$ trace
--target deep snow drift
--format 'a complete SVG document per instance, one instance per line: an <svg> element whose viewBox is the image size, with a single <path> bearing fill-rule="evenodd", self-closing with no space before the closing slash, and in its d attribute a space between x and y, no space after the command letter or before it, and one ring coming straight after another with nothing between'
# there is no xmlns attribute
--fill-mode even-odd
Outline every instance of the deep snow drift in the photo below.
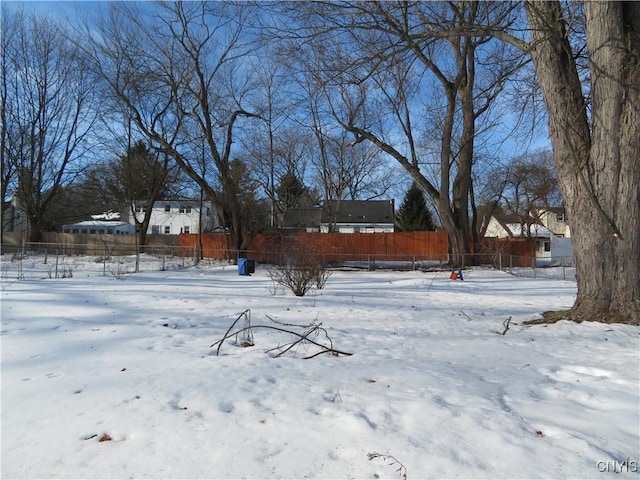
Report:
<svg viewBox="0 0 640 480"><path fill-rule="evenodd" d="M2 478L403 478L640 478L639 327L619 325L561 323L545 326L522 326L523 321L536 318L545 310L569 308L575 298L575 282L519 278L488 269L465 270L465 281L451 281L447 272L335 271L324 288L301 298L274 286L262 265L253 276L238 276L234 266L207 266L175 271L116 276L75 269L72 278L17 280L3 278L1 297L2 399ZM305 360L316 348L299 346L278 359L269 349L291 342L292 336L267 329L254 329L254 347L244 348L225 341L218 357L210 347L247 308L253 324L321 322L336 348L353 356L321 355ZM505 336L503 321L512 318Z"/></svg>

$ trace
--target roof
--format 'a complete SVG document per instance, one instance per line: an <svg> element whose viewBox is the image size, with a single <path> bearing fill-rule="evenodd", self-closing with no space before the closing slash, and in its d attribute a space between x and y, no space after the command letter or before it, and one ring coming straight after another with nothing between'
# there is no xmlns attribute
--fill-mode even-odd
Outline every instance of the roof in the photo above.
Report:
<svg viewBox="0 0 640 480"><path fill-rule="evenodd" d="M564 213L566 210L566 208L562 206L558 207L546 206L542 207L537 207L536 210L540 213L544 212L559 213Z"/></svg>
<svg viewBox="0 0 640 480"><path fill-rule="evenodd" d="M367 201L355 200L326 201L322 214L322 223L355 224L353 223L374 224L394 224L394 200Z"/></svg>
<svg viewBox="0 0 640 480"><path fill-rule="evenodd" d="M319 227L321 222L322 210L319 208L309 208L305 209L301 208L294 208L286 211L284 215L284 227Z"/></svg>
<svg viewBox="0 0 640 480"><path fill-rule="evenodd" d="M541 225L537 224L529 224L529 230L532 237L543 238L547 238L554 237L555 234L545 227ZM509 223L504 225L509 229L513 237L527 237L527 225L522 225L519 223ZM524 232L522 231L524 226Z"/></svg>
<svg viewBox="0 0 640 480"><path fill-rule="evenodd" d="M126 222L120 221L114 221L92 220L78 222L71 224L63 225L63 227L107 227L129 226L130 224Z"/></svg>

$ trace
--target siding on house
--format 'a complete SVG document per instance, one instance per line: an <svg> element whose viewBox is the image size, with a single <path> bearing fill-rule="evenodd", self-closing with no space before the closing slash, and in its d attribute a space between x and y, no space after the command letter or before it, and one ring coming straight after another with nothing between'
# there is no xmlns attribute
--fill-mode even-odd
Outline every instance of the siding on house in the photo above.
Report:
<svg viewBox="0 0 640 480"><path fill-rule="evenodd" d="M28 225L26 219L26 213L16 198L14 198L9 202L2 202L3 216L2 232L13 232L20 233L28 231Z"/></svg>
<svg viewBox="0 0 640 480"><path fill-rule="evenodd" d="M203 233L210 232L219 226L217 220L217 216L210 201L203 202L201 211L199 201L193 201L168 200L155 202L153 208L150 219L147 234L160 235L165 235L199 233L201 228ZM138 221L142 221L144 214L144 204L137 201L135 214ZM133 218L130 218L130 223L135 224Z"/></svg>
<svg viewBox="0 0 640 480"><path fill-rule="evenodd" d="M569 238L571 235L569 226L567 222L567 216L564 208L554 208L550 207L545 209L540 209L538 212L538 216L542 224L557 236L565 237Z"/></svg>
<svg viewBox="0 0 640 480"><path fill-rule="evenodd" d="M536 258L541 259L549 259L555 257L572 257L573 251L570 238L563 238L555 233L545 226L536 223L529 225L527 230L527 225L522 225L519 223L507 223L498 221L496 218L492 217L487 226L484 237L490 237L503 238L507 237L512 238L531 238L535 240L535 248Z"/></svg>

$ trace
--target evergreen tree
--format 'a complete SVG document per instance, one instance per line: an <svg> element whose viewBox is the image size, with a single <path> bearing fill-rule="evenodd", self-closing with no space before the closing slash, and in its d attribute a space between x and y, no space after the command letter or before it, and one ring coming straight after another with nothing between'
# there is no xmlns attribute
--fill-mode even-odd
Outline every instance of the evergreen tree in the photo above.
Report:
<svg viewBox="0 0 640 480"><path fill-rule="evenodd" d="M282 211L285 211L292 208L298 208L303 201L308 189L300 179L293 172L288 172L281 177L279 185L276 190L278 200Z"/></svg>
<svg viewBox="0 0 640 480"><path fill-rule="evenodd" d="M410 231L431 231L436 229L422 189L414 182L407 192L398 212L396 219L396 225L399 231L409 232Z"/></svg>

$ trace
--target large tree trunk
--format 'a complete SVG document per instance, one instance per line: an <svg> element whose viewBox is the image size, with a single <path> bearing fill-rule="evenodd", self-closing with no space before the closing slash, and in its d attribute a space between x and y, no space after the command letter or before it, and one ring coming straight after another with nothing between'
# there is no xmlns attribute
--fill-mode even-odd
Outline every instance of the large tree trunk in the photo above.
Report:
<svg viewBox="0 0 640 480"><path fill-rule="evenodd" d="M587 43L591 64L591 111L589 116L578 74L565 29L560 3L527 1L526 5L531 30L532 56L549 115L549 129L558 177L566 205L574 245L577 274L578 296L569 316L576 320L620 321L640 324L640 55L640 3L585 2Z"/></svg>

